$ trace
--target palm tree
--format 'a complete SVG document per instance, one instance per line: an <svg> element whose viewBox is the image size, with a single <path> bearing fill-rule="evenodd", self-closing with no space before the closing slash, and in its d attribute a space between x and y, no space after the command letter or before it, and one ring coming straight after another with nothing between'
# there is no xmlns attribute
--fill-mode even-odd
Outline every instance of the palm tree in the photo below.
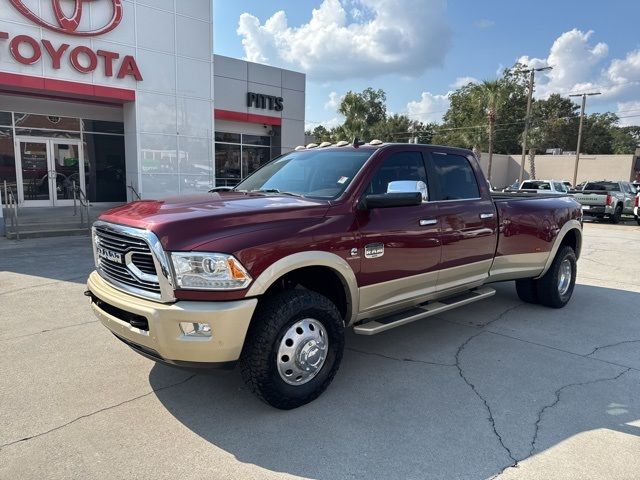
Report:
<svg viewBox="0 0 640 480"><path fill-rule="evenodd" d="M504 108L508 102L510 97L510 89L506 88L507 86L503 80L495 80L485 81L474 87L473 94L474 100L479 109L487 114L488 126L488 155L489 155L487 176L490 181L491 176L495 135L495 125L500 113Z"/></svg>

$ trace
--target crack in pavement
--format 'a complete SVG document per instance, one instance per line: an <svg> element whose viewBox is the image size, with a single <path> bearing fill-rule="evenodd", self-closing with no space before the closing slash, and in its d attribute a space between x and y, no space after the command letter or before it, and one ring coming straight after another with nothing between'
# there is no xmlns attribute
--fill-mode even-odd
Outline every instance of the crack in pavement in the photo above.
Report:
<svg viewBox="0 0 640 480"><path fill-rule="evenodd" d="M494 435L513 463L503 468L501 473L510 466L517 467L518 461L513 455L512 451L507 447L501 435L497 430L494 416L488 402L480 393L476 387L465 375L461 365L461 361L460 357L463 351L471 341L486 332L481 331L468 338L458 349L455 356L456 362L455 366L457 367L459 375L466 384L471 388L474 393L483 403L488 414L488 419L491 425Z"/></svg>
<svg viewBox="0 0 640 480"><path fill-rule="evenodd" d="M596 347L593 351L588 354L584 356L587 357L594 355L597 351L604 349L610 348L625 344L636 343L640 343L640 340L625 340L627 341L623 341L611 344Z"/></svg>
<svg viewBox="0 0 640 480"><path fill-rule="evenodd" d="M407 358L401 358L395 357L373 352L369 352L349 347L346 347L345 350L351 351L357 353L365 355L380 357L381 358L399 362L407 362L424 364L436 366L451 367L455 367L455 364L448 364L415 359Z"/></svg>
<svg viewBox="0 0 640 480"><path fill-rule="evenodd" d="M629 372L632 369L628 368L613 377L602 378L583 382L572 383L561 387L554 392L555 399L551 404L547 405L540 409L537 415L537 419L534 425L535 429L533 438L531 444L531 448L528 456L527 456L519 461L523 461L530 457L534 454L538 437L541 422L545 412L554 407L560 402L561 393L570 387L583 386L608 381L613 381L617 380L625 374Z"/></svg>
<svg viewBox="0 0 640 480"><path fill-rule="evenodd" d="M509 313L510 313L522 307L527 305L528 304L523 302L508 308L501 313L495 318L483 324L473 324L476 326L480 327L485 328L500 320Z"/></svg>
<svg viewBox="0 0 640 480"><path fill-rule="evenodd" d="M172 388L184 384L194 378L197 374L193 374L188 377L178 382L156 389L152 389L151 391L121 402L117 404L105 407L88 414L82 415L70 421L46 431L17 440L0 445L0 451L5 448L10 446L32 440L62 429L81 420L109 410L114 409L123 405L128 404L157 392Z"/></svg>
<svg viewBox="0 0 640 480"><path fill-rule="evenodd" d="M27 334L4 338L0 338L0 342L4 342L42 334L71 328L82 326L90 324L99 323L99 320L94 320L85 322L64 326L48 329L43 330Z"/></svg>

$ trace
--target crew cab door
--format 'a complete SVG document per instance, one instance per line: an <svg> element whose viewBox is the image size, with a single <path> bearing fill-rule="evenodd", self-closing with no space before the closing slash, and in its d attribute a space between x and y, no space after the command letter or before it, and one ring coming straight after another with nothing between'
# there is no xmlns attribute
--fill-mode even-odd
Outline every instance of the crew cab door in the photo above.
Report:
<svg viewBox="0 0 640 480"><path fill-rule="evenodd" d="M373 316L406 304L410 306L413 300L435 292L441 251L439 238L438 207L431 200L431 182L426 173L426 166L422 152L415 148L411 150L394 149L390 151L374 170L362 195L373 194L385 194L402 184L394 182L423 182L427 187L426 197L420 205L386 208L358 209L356 216L360 235L359 252L361 259L361 270L358 277L360 287L360 311Z"/></svg>
<svg viewBox="0 0 640 480"><path fill-rule="evenodd" d="M442 253L437 291L468 288L481 283L488 277L497 246L497 212L489 191L487 184L476 160L454 152L431 150L428 165L435 188L433 194L438 206L438 218L441 231Z"/></svg>

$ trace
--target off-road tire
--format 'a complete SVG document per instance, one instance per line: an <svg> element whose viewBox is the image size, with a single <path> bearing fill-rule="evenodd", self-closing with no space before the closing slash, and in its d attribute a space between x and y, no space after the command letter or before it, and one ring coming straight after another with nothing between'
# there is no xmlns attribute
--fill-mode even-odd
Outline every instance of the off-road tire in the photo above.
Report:
<svg viewBox="0 0 640 480"><path fill-rule="evenodd" d="M260 301L251 323L240 359L241 374L247 386L258 398L276 408L286 410L297 408L314 400L322 394L332 381L340 365L344 348L344 322L337 308L329 299L315 292L295 289L282 292ZM326 330L328 339L327 356L319 372L307 383L295 386L286 383L280 376L277 366L278 347L288 329L297 322L306 318L311 318L321 323Z"/></svg>
<svg viewBox="0 0 640 480"><path fill-rule="evenodd" d="M551 266L545 275L536 281L539 303L545 306L553 308L561 308L565 306L571 298L575 285L577 273L577 262L574 250L568 246L563 246L558 251ZM567 259L571 266L571 277L568 289L563 295L559 290L559 278L562 263Z"/></svg>
<svg viewBox="0 0 640 480"><path fill-rule="evenodd" d="M620 222L622 214L623 209L621 205L618 205L615 210L613 214L609 217L609 220L611 224L617 224Z"/></svg>
<svg viewBox="0 0 640 480"><path fill-rule="evenodd" d="M523 279L521 280L516 280L516 291L519 297L522 301L527 303L536 304L540 303L538 296L536 281L532 279Z"/></svg>

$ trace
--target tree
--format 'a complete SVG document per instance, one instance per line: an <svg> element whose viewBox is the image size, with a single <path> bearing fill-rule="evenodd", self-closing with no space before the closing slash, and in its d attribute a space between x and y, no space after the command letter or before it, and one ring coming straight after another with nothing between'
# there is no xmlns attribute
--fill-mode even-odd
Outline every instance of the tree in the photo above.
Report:
<svg viewBox="0 0 640 480"><path fill-rule="evenodd" d="M634 154L640 143L640 126L627 126L623 127L614 127L612 134L613 134L613 141L612 146L614 154Z"/></svg>
<svg viewBox="0 0 640 480"><path fill-rule="evenodd" d="M343 125L345 131L351 137L369 138L371 133L371 127L387 119L386 98L386 93L381 89L375 90L370 87L359 93L350 91L346 94L337 111L345 117L345 121Z"/></svg>
<svg viewBox="0 0 640 480"><path fill-rule="evenodd" d="M538 151L544 151L557 148L567 151L575 150L577 143L579 116L579 106L569 99L558 94L553 94L547 99L534 101L532 107L532 126L537 128L536 147ZM531 142L529 138L527 144Z"/></svg>
<svg viewBox="0 0 640 480"><path fill-rule="evenodd" d="M583 137L581 151L588 154L610 154L613 150L614 136L613 131L618 121L618 118L615 114L607 112L608 113L596 113L585 116L583 128Z"/></svg>

